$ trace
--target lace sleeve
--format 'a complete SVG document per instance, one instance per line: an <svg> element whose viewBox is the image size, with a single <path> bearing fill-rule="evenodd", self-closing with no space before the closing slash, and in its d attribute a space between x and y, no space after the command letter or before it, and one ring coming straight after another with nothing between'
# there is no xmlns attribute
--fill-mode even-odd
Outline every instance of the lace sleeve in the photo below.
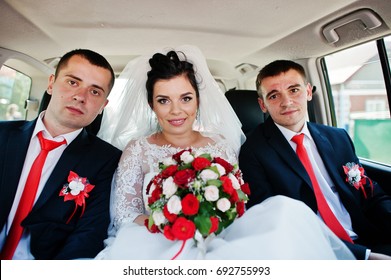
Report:
<svg viewBox="0 0 391 280"><path fill-rule="evenodd" d="M113 223L115 228L118 229L123 224L133 222L136 217L144 213L144 209L142 193L143 182L142 159L142 149L138 141L133 141L128 144L124 150L116 172L114 183L113 202Z"/></svg>

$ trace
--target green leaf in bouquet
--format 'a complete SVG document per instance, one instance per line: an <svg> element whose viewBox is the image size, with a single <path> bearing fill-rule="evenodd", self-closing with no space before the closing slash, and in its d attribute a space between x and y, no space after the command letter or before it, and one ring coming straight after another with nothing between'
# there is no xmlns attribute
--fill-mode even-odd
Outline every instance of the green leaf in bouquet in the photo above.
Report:
<svg viewBox="0 0 391 280"><path fill-rule="evenodd" d="M204 198L202 194L196 194L196 197L199 202L203 202L204 200Z"/></svg>
<svg viewBox="0 0 391 280"><path fill-rule="evenodd" d="M196 226L196 227L202 235L202 236L206 237L209 233L211 227L212 225L209 216L198 215L194 218L194 222Z"/></svg>
<svg viewBox="0 0 391 280"><path fill-rule="evenodd" d="M212 158L210 154L206 153L200 155L197 157L200 157L208 159L210 161L212 161Z"/></svg>
<svg viewBox="0 0 391 280"><path fill-rule="evenodd" d="M231 208L225 212L227 216L228 220L234 221L233 220L236 218L237 214L236 207L233 207Z"/></svg>
<svg viewBox="0 0 391 280"><path fill-rule="evenodd" d="M237 190L237 191L239 199L242 201L246 201L248 200L248 196L240 189Z"/></svg>
<svg viewBox="0 0 391 280"><path fill-rule="evenodd" d="M160 199L156 201L151 205L149 206L151 209L152 210L162 210L165 204L165 200L161 198Z"/></svg>
<svg viewBox="0 0 391 280"><path fill-rule="evenodd" d="M183 164L185 163L182 164L178 166L178 170L190 169L194 169L192 167L192 164L190 163Z"/></svg>
<svg viewBox="0 0 391 280"><path fill-rule="evenodd" d="M159 162L159 169L162 170L166 169L168 166L163 164L163 162Z"/></svg>
<svg viewBox="0 0 391 280"><path fill-rule="evenodd" d="M215 166L211 166L206 169L208 169L214 171L219 177L220 175L220 174L217 167Z"/></svg>
<svg viewBox="0 0 391 280"><path fill-rule="evenodd" d="M186 194L190 193L189 189L188 188L178 187L178 188L175 194L176 195L180 197L184 197Z"/></svg>
<svg viewBox="0 0 391 280"><path fill-rule="evenodd" d="M200 204L199 209L199 211L198 211L200 215L209 216L214 216L214 215L215 212L214 207L211 202L206 201L202 201Z"/></svg>
<svg viewBox="0 0 391 280"><path fill-rule="evenodd" d="M215 187L219 187L222 186L222 182L220 180L216 179L210 179L212 180L208 180L206 184L207 186L212 185L217 186Z"/></svg>
<svg viewBox="0 0 391 280"><path fill-rule="evenodd" d="M148 228L151 229L151 228L154 223L152 215L153 213L152 211L150 215L149 214L148 224Z"/></svg>
<svg viewBox="0 0 391 280"><path fill-rule="evenodd" d="M233 220L230 220L224 219L222 220L221 220L219 224L219 228L216 232L216 234L219 234L223 229L228 227L231 223L232 225Z"/></svg>

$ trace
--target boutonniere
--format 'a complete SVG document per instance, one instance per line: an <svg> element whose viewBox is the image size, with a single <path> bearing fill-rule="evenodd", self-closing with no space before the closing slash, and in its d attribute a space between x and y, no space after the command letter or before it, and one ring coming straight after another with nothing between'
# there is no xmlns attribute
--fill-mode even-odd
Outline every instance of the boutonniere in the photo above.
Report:
<svg viewBox="0 0 391 280"><path fill-rule="evenodd" d="M64 202L71 200L74 200L75 204L75 208L72 214L66 223L68 224L76 212L78 206L82 206L82 212L80 218L83 214L85 209L86 200L85 199L89 197L89 193L95 186L90 184L86 177L80 177L76 172L70 171L68 178L68 183L64 185L60 192L59 196L64 196Z"/></svg>
<svg viewBox="0 0 391 280"><path fill-rule="evenodd" d="M367 183L367 179L369 181L372 193L373 193L373 184L371 180L366 176L365 175L364 168L353 162L349 162L345 165L343 165L343 169L346 175L347 175L346 182L353 186L358 190L361 189L365 198L367 198L367 196L365 190L365 184Z"/></svg>

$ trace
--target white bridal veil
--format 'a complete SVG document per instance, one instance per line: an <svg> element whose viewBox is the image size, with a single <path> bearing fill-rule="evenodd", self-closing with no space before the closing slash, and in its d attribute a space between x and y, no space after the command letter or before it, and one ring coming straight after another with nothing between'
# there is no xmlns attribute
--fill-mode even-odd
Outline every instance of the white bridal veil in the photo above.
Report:
<svg viewBox="0 0 391 280"><path fill-rule="evenodd" d="M104 111L101 127L98 136L122 150L130 140L149 135L158 130L157 121L154 113L148 104L146 88L147 72L152 69L149 64L149 59L156 53L167 54L170 50L175 50L181 60L185 59L193 64L198 84L200 100L199 111L199 116L193 127L195 130L200 131L203 135L211 137L217 134L223 136L231 145L238 152L242 143L244 142L245 137L241 129L241 124L234 111L210 72L205 59L202 53L196 46L185 45L175 48L166 48L158 50L149 55L141 56L130 61L118 78L112 91L109 97L109 102Z"/></svg>

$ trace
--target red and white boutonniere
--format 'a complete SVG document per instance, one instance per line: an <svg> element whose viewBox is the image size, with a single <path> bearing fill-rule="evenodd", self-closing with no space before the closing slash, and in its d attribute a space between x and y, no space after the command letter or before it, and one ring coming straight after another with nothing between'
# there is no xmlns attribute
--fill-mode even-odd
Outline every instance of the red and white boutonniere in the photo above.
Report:
<svg viewBox="0 0 391 280"><path fill-rule="evenodd" d="M370 184L371 190L373 193L373 184L370 178L366 177L364 173L364 168L355 163L351 162L349 162L345 165L343 165L343 169L346 175L347 175L346 182L353 186L358 190L361 189L365 198L367 198L367 196L365 190L365 185L367 182L367 178Z"/></svg>
<svg viewBox="0 0 391 280"><path fill-rule="evenodd" d="M81 177L73 171L70 171L68 178L68 183L64 185L60 192L59 196L64 196L64 202L71 200L75 200L75 208L72 214L66 223L68 224L76 212L78 206L82 206L82 212L80 217L83 215L85 208L86 203L85 198L89 197L89 193L95 186L90 184L86 177Z"/></svg>

